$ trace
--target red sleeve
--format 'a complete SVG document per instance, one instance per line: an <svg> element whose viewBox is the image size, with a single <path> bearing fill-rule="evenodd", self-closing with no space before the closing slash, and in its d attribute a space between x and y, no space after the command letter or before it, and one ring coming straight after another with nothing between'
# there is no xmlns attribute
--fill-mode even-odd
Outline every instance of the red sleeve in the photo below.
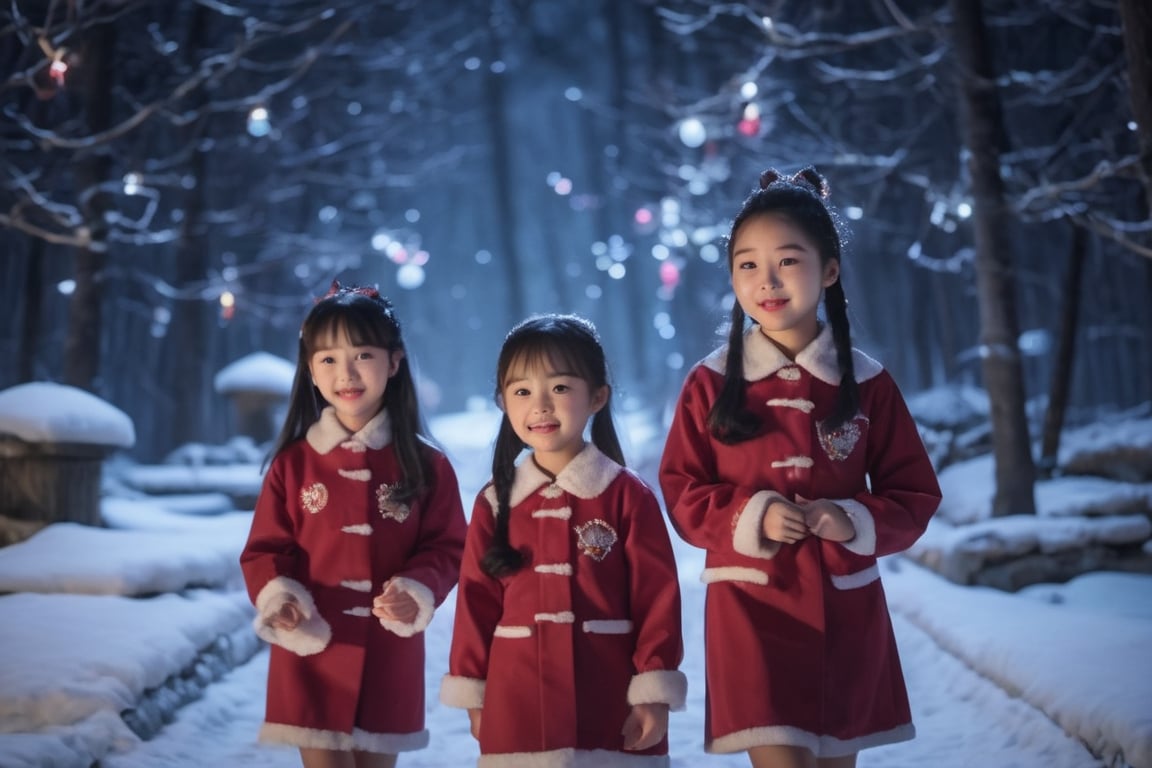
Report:
<svg viewBox="0 0 1152 768"><path fill-rule="evenodd" d="M300 581L300 551L296 541L296 525L289 512L289 505L286 497L283 461L274 460L265 478L256 503L248 539L240 557L240 562L249 595L254 605L261 590L275 578L281 576Z"/></svg>
<svg viewBox="0 0 1152 768"><path fill-rule="evenodd" d="M718 481L713 439L707 427L707 419L719 386L719 376L699 364L688 376L680 394L663 452L659 473L659 480L671 521L679 536L692 545L718 553L734 553L734 522L760 489Z"/></svg>
<svg viewBox="0 0 1152 768"><path fill-rule="evenodd" d="M637 673L659 670L677 670L682 659L681 600L675 559L664 518L655 496L637 481L640 493L632 493L627 512L629 523L623 542L629 567L629 584L632 619L637 639L632 661Z"/></svg>
<svg viewBox="0 0 1152 768"><path fill-rule="evenodd" d="M415 550L396 575L417 581L431 590L436 605L440 605L457 582L467 526L463 513L459 488L455 472L446 457L436 451L429 462L432 470L427 490L421 503L420 531Z"/></svg>
<svg viewBox="0 0 1152 768"><path fill-rule="evenodd" d="M489 576L481 569L480 562L492 539L494 523L493 513L481 491L475 502L465 544L457 595L455 618L449 661L449 675L481 681L487 679L490 647L495 630L503 612L503 588L500 581Z"/></svg>
<svg viewBox="0 0 1152 768"><path fill-rule="evenodd" d="M885 370L874 380L865 407L869 420L867 458L870 491L857 494L856 500L867 507L874 521L876 541L875 554L881 556L905 550L923 534L942 497L936 475L915 423L892 377Z"/></svg>

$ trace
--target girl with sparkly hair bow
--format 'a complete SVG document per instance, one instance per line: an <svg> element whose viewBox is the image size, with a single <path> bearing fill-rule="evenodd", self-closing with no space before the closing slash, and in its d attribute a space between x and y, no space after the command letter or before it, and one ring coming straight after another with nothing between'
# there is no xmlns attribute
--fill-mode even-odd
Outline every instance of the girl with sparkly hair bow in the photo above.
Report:
<svg viewBox="0 0 1152 768"><path fill-rule="evenodd" d="M712 753L747 752L754 768L851 768L862 748L913 738L910 710L876 558L908 548L924 531L941 498L934 470L896 383L878 362L852 347L841 273L842 242L823 176L808 167L792 177L767 170L734 219L728 243L728 262L734 299L728 341L689 371L676 407L661 462L660 482L674 528L684 540L707 551L703 580L708 584L705 613L707 700L705 748Z"/></svg>
<svg viewBox="0 0 1152 768"><path fill-rule="evenodd" d="M429 740L424 725L424 629L457 580L466 527L456 474L444 455L424 437L408 355L393 308L373 287L341 287L337 282L310 310L300 331L297 370L284 427L275 446L241 558L242 572L258 614L253 622L258 635L271 644L266 715L259 739L298 746L305 768L391 768L398 752L424 748Z"/></svg>

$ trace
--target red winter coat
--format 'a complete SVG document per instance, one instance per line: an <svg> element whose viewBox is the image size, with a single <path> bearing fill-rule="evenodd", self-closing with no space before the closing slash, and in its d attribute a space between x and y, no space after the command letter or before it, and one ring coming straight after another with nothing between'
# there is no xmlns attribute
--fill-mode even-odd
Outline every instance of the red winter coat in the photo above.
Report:
<svg viewBox="0 0 1152 768"><path fill-rule="evenodd" d="M441 687L441 700L448 706L481 709L480 766L528 765L539 768L593 764L667 766L667 739L643 753L623 753L621 730L633 704L662 702L681 710L686 692L685 677L677 669L682 656L679 585L668 533L655 494L637 477L589 444L553 481L529 459L518 466L511 496L510 543L527 554L524 566L510 576L494 580L481 570L480 561L492 538L496 500L490 484L477 497L469 529L457 599L449 668Z"/></svg>
<svg viewBox="0 0 1152 768"><path fill-rule="evenodd" d="M722 387L726 349L717 350L689 373L682 390L661 462L660 481L674 527L687 542L707 550L703 581L709 585L706 602L707 751L735 752L762 745L793 745L810 748L817 757L848 755L866 747L913 738L914 730L876 557L904 550L922 534L942 495L916 427L892 378L877 362L857 351L853 357L860 395L859 416L830 435L816 426L834 408L840 376L830 332L827 328L791 362L755 327L745 335L746 404L766 425L761 435L733 446L713 440L706 426L708 414ZM761 534L761 523L770 500L831 499L845 509L856 528L855 538L843 544L810 537L790 546L769 541Z"/></svg>
<svg viewBox="0 0 1152 768"><path fill-rule="evenodd" d="M243 573L258 614L254 623L259 635L271 643L266 717L260 740L316 748L392 753L426 747L429 736L424 728L424 628L457 580L466 527L455 473L444 455L425 447L431 470L424 495L403 504L389 498L389 488L401 478L386 411L351 435L328 407L303 439L292 443L273 460L257 502L249 538L241 557ZM412 624L380 621L371 614L372 602L390 579L417 601L419 614ZM263 619L276 613L291 595L309 618L288 633L268 627Z"/></svg>

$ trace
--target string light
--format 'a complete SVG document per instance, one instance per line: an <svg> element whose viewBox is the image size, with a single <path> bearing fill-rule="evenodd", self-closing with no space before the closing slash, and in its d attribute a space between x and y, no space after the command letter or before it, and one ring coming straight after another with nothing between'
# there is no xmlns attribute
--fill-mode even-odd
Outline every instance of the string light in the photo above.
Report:
<svg viewBox="0 0 1152 768"><path fill-rule="evenodd" d="M58 87L63 87L65 83L65 76L69 68L66 62L59 56L62 56L62 49L57 52L57 57L52 62L49 67L49 75Z"/></svg>

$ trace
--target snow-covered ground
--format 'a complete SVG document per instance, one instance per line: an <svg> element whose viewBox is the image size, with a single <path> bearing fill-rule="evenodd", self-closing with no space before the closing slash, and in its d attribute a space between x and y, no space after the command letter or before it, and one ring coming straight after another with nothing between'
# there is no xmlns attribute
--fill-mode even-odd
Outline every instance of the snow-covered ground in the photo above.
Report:
<svg viewBox="0 0 1152 768"><path fill-rule="evenodd" d="M179 768L210 765L279 768L300 765L296 751L255 744L262 713L267 655L250 630L251 609L240 586L237 558L247 532L249 512L227 510L227 498L192 483L198 492L166 497L119 494L104 498L103 511L109 530L57 523L22 543L0 549L0 594L0 633L0 768L36 767ZM1026 768L1152 767L1152 575L1090 573L1064 584L1038 585L1010 594L985 588L957 586L904 555L882 563L918 730L917 740L861 753L861 768L977 765ZM1149 484L1066 477L1037 488L1041 514L1031 519L987 520L991 478L988 468L975 459L942 472L947 504L914 555L924 561L971 562L1031 548L1053 551L1091 540L1147 541ZM703 755L702 553L676 541L683 593L689 707L671 718L671 753L674 766L745 766L746 757ZM463 713L438 704L439 677L445 672L453 609L454 593L427 629L429 748L400 758L405 768L469 765L478 754ZM483 410L436 419L432 427L458 468L467 508L486 475L493 414ZM641 467L659 451L659 431L642 422L628 425L627 454Z"/></svg>

